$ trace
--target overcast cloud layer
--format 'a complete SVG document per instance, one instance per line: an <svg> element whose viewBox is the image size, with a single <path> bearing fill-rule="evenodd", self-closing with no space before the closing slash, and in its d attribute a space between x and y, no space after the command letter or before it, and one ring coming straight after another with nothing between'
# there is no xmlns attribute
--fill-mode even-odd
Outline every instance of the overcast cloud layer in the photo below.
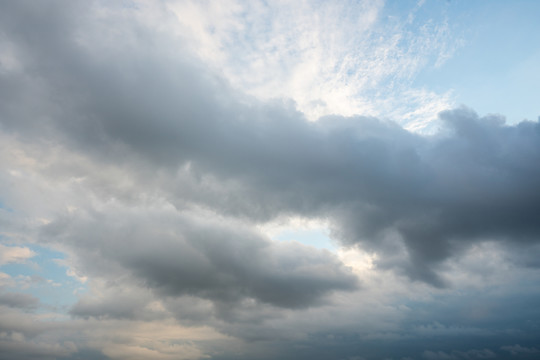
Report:
<svg viewBox="0 0 540 360"><path fill-rule="evenodd" d="M313 106L312 95L298 96L310 86L291 80L279 96L268 78L249 81L206 32L192 33L196 27L181 14L197 14L197 3L162 3L38 2L0 2L0 242L0 358L153 359L408 359L534 359L540 352L539 276L540 232L540 123L531 120L509 125L501 115L480 116L465 106L442 110L423 132L430 113L449 103L447 94L425 96L415 109L396 110L387 116L359 115L370 87L344 93L322 107ZM331 251L295 241L275 241L265 229L300 218L324 224L334 244ZM79 287L69 305L36 293L32 289L67 286L38 275L46 251L56 251L50 257ZM231 19L253 16L250 31L264 37L258 21L261 9L234 2ZM369 2L354 8L366 24L362 34L371 34L382 4ZM410 52L395 59L434 57L424 48L407 45ZM245 40L236 42L244 54L260 54L263 50ZM233 23L220 22L216 37L238 33ZM391 71L413 75L424 62L419 60L406 69L396 64ZM454 44L438 48L437 67L451 54ZM388 85L389 76L374 70L377 86ZM338 114L341 104L354 96L360 101ZM35 269L33 275L12 273L24 264ZM275 11L319 9L310 3L299 8L277 7ZM354 68L382 60L377 57L356 62ZM294 43L277 41L290 55ZM399 108L398 95L384 106ZM206 5L220 14L225 11L214 3ZM312 56L308 45L298 57ZM270 78L275 64L267 58ZM397 94L408 82L400 79ZM395 24L390 33L404 30ZM199 14L202 25L210 18ZM438 28L441 39L447 26Z"/></svg>

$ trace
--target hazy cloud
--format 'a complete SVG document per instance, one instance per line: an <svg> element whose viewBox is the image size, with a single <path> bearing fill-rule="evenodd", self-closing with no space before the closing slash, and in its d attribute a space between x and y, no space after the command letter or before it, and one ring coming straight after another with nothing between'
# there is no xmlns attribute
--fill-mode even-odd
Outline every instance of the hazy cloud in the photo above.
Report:
<svg viewBox="0 0 540 360"><path fill-rule="evenodd" d="M504 346L500 349L508 352L512 355L529 354L536 354L540 352L537 348L531 347L533 348L524 347L518 344L514 344L516 345L508 346Z"/></svg>
<svg viewBox="0 0 540 360"><path fill-rule="evenodd" d="M188 178L209 179L209 189L200 181L183 193L184 183L157 184L172 203L179 207L187 201L194 201L219 211L264 222L280 214L294 213L306 216L330 216L334 221L334 235L346 243L360 243L371 249L384 252L402 246L405 258L399 267L412 278L443 286L445 282L436 272L438 264L475 241L498 239L526 244L538 240L538 187L540 172L536 165L540 157L538 123L526 122L508 127L500 116L480 117L466 108L441 113L441 119L446 132L431 137L412 134L391 123L364 117L341 118L335 115L310 124L292 106L281 103L260 103L234 92L222 81L200 68L185 56L152 50L151 38L158 35L136 22L116 33L105 23L100 32L105 31L111 42L125 35L136 43L125 42L118 50L87 42L83 45L73 36L57 35L60 28L67 34L96 30L84 22L73 30L74 24L61 16L68 16L65 9L58 13L54 28L40 30L40 46L33 46L32 32L11 21L4 25L18 42L40 80L17 81L31 89L42 87L48 96L30 101L34 107L16 108L11 100L12 116L4 117L4 124L23 134L33 134L36 126L46 126L45 131L74 150L88 153L107 163L124 163L127 171L165 171L174 176L179 167L186 170ZM48 68L59 55L68 66ZM14 5L25 15L29 10L23 4ZM12 124L5 119L25 118ZM36 109L36 114L28 114L29 109ZM20 96L29 92L21 88Z"/></svg>
<svg viewBox="0 0 540 360"><path fill-rule="evenodd" d="M389 120L362 115L328 115L311 122L291 99L260 100L239 90L193 53L193 44L176 28L178 13L165 6L117 3L107 6L98 2L16 2L0 3L0 164L0 219L2 226L0 265L20 264L36 255L25 243L41 243L66 254L60 263L89 287L69 310L70 319L55 322L33 311L41 304L36 297L14 291L0 293L0 346L13 358L109 357L114 358L253 358L257 354L279 359L372 358L378 354L447 359L466 359L500 357L500 350L526 356L538 332L537 283L540 239L540 124L531 120L508 126L500 115L480 116L466 107L440 112L433 135L414 133ZM322 250L293 241L281 242L269 238L262 230L266 224L286 218L323 219L339 251ZM17 287L14 276L2 267L1 279L5 286ZM419 64L395 64L396 69L417 71ZM163 326L172 334L160 331L161 338L143 341ZM392 341L396 349L381 349L383 341ZM26 281L46 278L24 274ZM343 256L345 249L360 256ZM190 338L192 328L200 338Z"/></svg>
<svg viewBox="0 0 540 360"><path fill-rule="evenodd" d="M29 294L19 293L15 293L8 292L4 293L0 293L0 304L10 307L25 309L32 309L36 308L39 304L39 299Z"/></svg>

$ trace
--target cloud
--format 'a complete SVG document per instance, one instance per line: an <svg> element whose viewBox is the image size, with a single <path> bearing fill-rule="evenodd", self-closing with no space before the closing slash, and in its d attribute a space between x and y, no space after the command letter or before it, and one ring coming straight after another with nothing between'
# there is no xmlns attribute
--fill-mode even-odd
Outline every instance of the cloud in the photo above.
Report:
<svg viewBox="0 0 540 360"><path fill-rule="evenodd" d="M299 101L257 98L238 87L250 77L230 80L242 67L219 71L192 53L194 45L179 31L177 15L165 6L119 3L106 6L98 2L34 3L21 1L0 4L0 30L7 50L1 50L0 91L0 184L2 239L19 246L1 246L1 264L25 261L35 255L24 243L39 243L66 254L61 261L77 279L86 279L87 290L65 314L40 314L33 296L13 293L0 294L0 346L18 357L205 358L282 358L338 358L388 356L434 357L469 358L492 356L491 350L456 350L452 349L499 348L502 341L530 346L526 340L537 335L537 289L539 232L540 126L536 121L507 125L501 115L480 116L466 107L440 112L437 132L429 135L411 132L398 125L410 119L352 115L328 115L309 122L305 104L325 105L309 93ZM263 231L275 221L294 218L323 222L338 249L335 253L292 241L282 242L270 239ZM374 56L376 61L388 51L394 67L373 68L375 84L386 84L395 72L417 72L423 62L413 54L401 54L404 42L390 35ZM438 96L413 89L402 97L423 103L431 113L441 108ZM231 23L214 25L229 28L232 42L242 7L214 5L216 13L233 12ZM312 87L308 74L288 84L292 98ZM331 40L313 47L300 48L302 62ZM291 53L298 44L285 36L275 40ZM344 72L362 64L367 77L373 58L343 67ZM219 48L203 28L202 41L213 42L202 52ZM312 19L301 15L300 30L305 35ZM24 281L43 281L43 277L24 275ZM291 33L275 22L277 34ZM1 273L5 284L17 278ZM377 4L366 17L376 19ZM433 341L434 351L426 350L426 341ZM257 54L248 42L239 45ZM396 347L381 350L388 340ZM268 59L270 70L280 61ZM268 36L260 28L255 35ZM400 63L401 55L412 63Z"/></svg>
<svg viewBox="0 0 540 360"><path fill-rule="evenodd" d="M19 293L13 293L7 292L9 293L0 293L0 304L10 307L25 309L35 309L39 304L39 299L29 294Z"/></svg>
<svg viewBox="0 0 540 360"><path fill-rule="evenodd" d="M148 306L153 300L152 295L143 289L137 287L131 288L127 288L118 286L99 286L95 279L92 290L92 295L81 296L78 302L71 307L70 314L77 317L87 318L110 319L147 319L154 320L164 317L159 311L152 311Z"/></svg>
<svg viewBox="0 0 540 360"><path fill-rule="evenodd" d="M504 346L500 349L508 352L512 355L531 354L536 354L540 352L537 348L531 347L531 348L520 346L522 345L517 344L510 346Z"/></svg>
<svg viewBox="0 0 540 360"><path fill-rule="evenodd" d="M7 246L0 244L0 265L12 263L22 263L36 255L32 250L26 247Z"/></svg>
<svg viewBox="0 0 540 360"><path fill-rule="evenodd" d="M7 273L0 272L0 285L1 287L13 285L13 280L10 275L6 274Z"/></svg>
<svg viewBox="0 0 540 360"><path fill-rule="evenodd" d="M192 295L220 302L234 302L247 298L281 307L294 308L315 305L328 293L339 290L350 291L357 288L357 278L330 252L316 249L297 243L279 243L268 240L239 223L228 223L190 216L177 216L173 210L137 211L127 210L120 207L113 211L90 214L87 219L65 219L48 224L43 230L43 238L72 247L80 256L78 264L84 264L83 273L101 276L110 276L114 273L122 274L126 271L147 286L166 295ZM118 306L120 312L128 311L126 306ZM99 262L100 268L94 268Z"/></svg>
<svg viewBox="0 0 540 360"><path fill-rule="evenodd" d="M209 355L200 349L201 344L205 344L207 350L211 351L221 345L226 338L212 330L204 327L185 328L170 320L155 322L151 321L99 320L69 320L59 314L36 315L0 306L0 347L2 351L2 358L19 359L55 359L59 358L74 359L144 359L150 357L158 359L207 359ZM234 347L234 340L231 339L227 345Z"/></svg>
<svg viewBox="0 0 540 360"><path fill-rule="evenodd" d="M331 217L334 237L348 244L357 244L385 255L401 251L399 262L386 263L382 259L378 265L397 268L411 278L444 287L446 282L437 272L441 263L476 242L491 239L509 241L519 247L534 243L539 231L534 215L538 210L538 124L530 121L507 127L499 116L480 117L466 108L441 113L440 117L447 131L445 135L423 136L411 133L393 123L369 117L326 117L312 124L290 105L279 101L266 103L245 97L183 55L151 48L150 38L172 40L138 23L120 29L111 27L108 17L98 31L92 23L84 22L72 32L72 21L59 20L53 30L43 30L38 47L32 46L34 39L12 22L6 24L10 32L16 34L33 70L41 74L41 82L19 81L29 87L47 89L48 96L30 101L50 120L44 122L24 109L10 108L14 119L25 118L20 122L3 125L38 142L46 140L34 133L36 126L45 126L48 134L64 145L64 151L74 151L116 168L118 164L136 182L134 191L150 191L144 186L152 186L178 208L195 203L223 213L260 222L268 221L282 214L299 214L306 217ZM118 50L86 41L82 45L72 38L56 34L63 27L62 33L104 33L111 42L140 33L135 43L125 42ZM45 71L60 52L68 67ZM58 48L56 52L43 50L46 42ZM11 96L21 96L29 92L13 90ZM156 173L164 175L156 180L147 175ZM96 178L92 174L84 173L83 177ZM59 103L70 104L60 110Z"/></svg>
<svg viewBox="0 0 540 360"><path fill-rule="evenodd" d="M384 1L347 1L339 3L326 3L317 1L297 2L228 1L217 4L192 1L174 1L166 5L176 17L178 23L175 28L186 41L188 47L213 68L218 69L233 86L261 99L292 98L309 120L315 120L324 115L335 114L347 115L362 114L395 118L411 127L425 128L427 120L434 120L438 111L451 107L452 97L449 93L439 94L415 87L412 83L414 76L423 69L437 67L455 51L461 41L450 35L450 28L446 21L426 22L417 15L421 6L406 8L406 17L387 16Z"/></svg>
<svg viewBox="0 0 540 360"><path fill-rule="evenodd" d="M469 359L491 359L498 358L497 354L492 351L488 349L476 350L478 349L473 349L465 352L459 351L453 351L452 353L448 353L441 351L436 352L432 351L425 351L422 355L423 359L434 360L446 360Z"/></svg>

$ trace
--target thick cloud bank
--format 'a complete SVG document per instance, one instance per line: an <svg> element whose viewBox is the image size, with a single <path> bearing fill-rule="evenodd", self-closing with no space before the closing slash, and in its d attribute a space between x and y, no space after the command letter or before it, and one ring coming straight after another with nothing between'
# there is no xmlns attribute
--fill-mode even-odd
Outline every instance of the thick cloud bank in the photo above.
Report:
<svg viewBox="0 0 540 360"><path fill-rule="evenodd" d="M540 125L535 121L509 125L497 114L481 117L465 107L440 113L438 132L434 135L413 134L394 123L370 117L327 116L311 123L287 100L262 102L231 88L219 75L205 69L166 28L147 27L143 19L133 19L128 11L110 13L93 3L12 1L0 4L0 40L5 49L0 70L0 128L7 152L2 161L15 168L2 174L2 184L11 188L2 192L3 213L4 233L13 243L36 242L65 251L74 276L91 278L94 292L80 297L68 313L77 319L72 326L82 332L79 321L159 321L172 316L186 326L207 326L240 339L305 339L310 328L330 326L323 320L297 321L301 315L339 303L342 307L334 313L347 330L354 327L346 312L372 308L375 313L384 311L358 296L363 280L334 253L293 242L276 242L260 232L260 225L290 216L328 220L332 237L340 247L356 247L373 255L373 266L390 277L442 289L456 285L451 278L456 262L488 243L504 248L511 266L538 267L537 255L540 241ZM0 293L0 305L29 311L39 306L39 300L27 294ZM470 350L463 352L426 351L423 358L490 358L492 350ZM71 343L47 350L54 357L74 353ZM378 336L397 330L384 321ZM203 356L186 344L186 358ZM103 351L113 358L121 352L116 346ZM15 332L11 333L32 337L33 331L23 329ZM7 348L14 343L4 339L0 343ZM426 330L443 331L436 324ZM287 342L292 357L296 347ZM321 318L332 318L330 309ZM277 322L265 329L265 321Z"/></svg>
<svg viewBox="0 0 540 360"><path fill-rule="evenodd" d="M32 18L37 11L18 3L9 11L33 21L3 21L6 34L17 41L15 50L25 71L4 73L3 89L5 114L3 121L5 129L38 141L63 142L70 150L88 153L110 164L123 163L132 171L165 171L172 175L179 169L185 169L191 177L209 177L209 190L196 181L186 195L182 183L169 183L166 196L178 207L189 198L217 211L258 221L265 221L284 213L296 213L306 216L329 216L334 220L336 237L347 243L362 243L375 250L395 252L400 245L408 258L402 266L410 277L440 285L441 281L434 272L436 265L472 242L486 239L509 240L525 245L537 241L540 229L537 221L540 147L538 122L505 127L504 119L494 116L479 118L471 111L463 109L441 113L443 133L432 137L414 135L395 125L372 118L355 117L351 118L328 117L311 124L290 106L281 103L263 104L235 93L211 74L201 75L201 70L187 59L155 47L154 35L144 28L121 28L120 36L106 27L87 29L89 22L74 29L67 10L53 14L59 19L46 17ZM76 35L82 31L87 35L103 31L106 40L96 44L97 38L82 40ZM121 41L116 36L131 40Z"/></svg>
<svg viewBox="0 0 540 360"><path fill-rule="evenodd" d="M80 263L86 265L85 273L107 277L114 276L123 277L128 272L148 286L163 294L172 296L191 295L224 303L241 301L244 297L281 307L291 308L304 307L316 304L325 293L335 290L353 290L358 286L356 277L327 251L315 249L296 243L277 243L269 241L240 224L220 224L211 219L192 219L180 216L171 216L171 212L146 210L140 213L117 211L94 214L86 219L64 219L46 226L43 233L44 238L69 244L76 244L77 250L81 255ZM77 307L75 313L86 315L81 306Z"/></svg>

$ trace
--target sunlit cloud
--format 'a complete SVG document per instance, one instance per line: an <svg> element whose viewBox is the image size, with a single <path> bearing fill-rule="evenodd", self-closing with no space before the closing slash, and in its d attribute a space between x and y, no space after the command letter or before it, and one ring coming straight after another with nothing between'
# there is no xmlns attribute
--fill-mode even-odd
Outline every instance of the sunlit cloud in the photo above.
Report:
<svg viewBox="0 0 540 360"><path fill-rule="evenodd" d="M11 2L0 5L0 355L10 359L347 359L531 359L537 356L539 331L540 207L540 124L536 121L511 122L498 113L480 114L466 104L456 104L464 92L459 81L476 75L473 31L483 28L469 17L481 13L478 5L433 2L349 1L338 3L314 1L136 1ZM511 8L521 15L512 25L529 27L530 4ZM507 62L531 65L516 53L507 52ZM501 89L482 90L472 103ZM486 47L486 59L501 59ZM509 46L504 37L497 37L499 46Z"/></svg>

